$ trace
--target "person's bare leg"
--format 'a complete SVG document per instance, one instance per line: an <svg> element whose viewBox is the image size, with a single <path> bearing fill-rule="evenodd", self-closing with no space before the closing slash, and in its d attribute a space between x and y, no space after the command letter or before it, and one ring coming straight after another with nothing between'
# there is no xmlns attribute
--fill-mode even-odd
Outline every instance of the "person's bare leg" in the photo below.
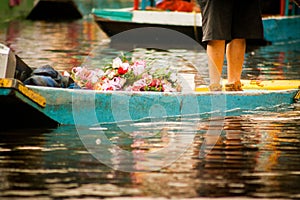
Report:
<svg viewBox="0 0 300 200"><path fill-rule="evenodd" d="M228 83L234 83L240 81L241 77L242 69L244 61L245 52L246 48L246 40L244 39L234 39L229 43L227 44L226 49L226 55L228 67L227 68Z"/></svg>
<svg viewBox="0 0 300 200"><path fill-rule="evenodd" d="M223 63L224 65L225 47L225 41L223 40L213 40L208 42L207 49L208 61L209 71L210 85L216 84L220 84L221 77L222 73Z"/></svg>

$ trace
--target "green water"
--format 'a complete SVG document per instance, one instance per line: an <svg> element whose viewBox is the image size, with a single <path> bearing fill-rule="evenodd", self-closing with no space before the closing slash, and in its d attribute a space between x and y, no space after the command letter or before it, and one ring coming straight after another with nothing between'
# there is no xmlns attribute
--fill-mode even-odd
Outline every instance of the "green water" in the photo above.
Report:
<svg viewBox="0 0 300 200"><path fill-rule="evenodd" d="M20 4L12 7L10 6L9 5L9 0L1 0L0 3L0 25L5 22L7 22L11 20L11 19L20 18L24 18L29 14L32 9L34 5L34 0L22 0Z"/></svg>

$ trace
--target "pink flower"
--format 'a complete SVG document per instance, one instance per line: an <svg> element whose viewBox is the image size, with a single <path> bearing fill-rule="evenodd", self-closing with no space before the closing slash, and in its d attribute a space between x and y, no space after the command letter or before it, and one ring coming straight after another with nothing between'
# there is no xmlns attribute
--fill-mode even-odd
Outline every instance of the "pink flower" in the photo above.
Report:
<svg viewBox="0 0 300 200"><path fill-rule="evenodd" d="M71 74L72 77L77 84L83 88L104 91L112 90L114 91L118 90L135 91L162 91L160 92L168 91L166 92L176 91L177 86L177 77L175 73L171 73L168 69L163 68L159 68L151 66L146 66L146 61L142 60L137 60L130 66L129 62L123 60L118 57L112 60L111 65L107 65L103 69L90 69L83 67L76 67L72 69Z"/></svg>
<svg viewBox="0 0 300 200"><path fill-rule="evenodd" d="M87 82L85 85L86 89L93 89L94 86L95 85L90 82Z"/></svg>
<svg viewBox="0 0 300 200"><path fill-rule="evenodd" d="M120 77L116 77L114 78L111 80L110 80L109 84L113 86L114 89L115 87L115 90L120 90L121 89L123 85L122 86L121 78Z"/></svg>
<svg viewBox="0 0 300 200"><path fill-rule="evenodd" d="M157 87L155 86L159 85L159 81L157 79L153 79L149 85L151 87Z"/></svg>
<svg viewBox="0 0 300 200"><path fill-rule="evenodd" d="M132 66L133 71L134 75L135 75L137 76L142 74L145 70L146 66L146 62L144 61L140 61L138 60L137 62L136 60Z"/></svg>
<svg viewBox="0 0 300 200"><path fill-rule="evenodd" d="M145 80L143 79L141 79L137 81L132 84L131 91L141 91L141 89L145 87L147 85Z"/></svg>
<svg viewBox="0 0 300 200"><path fill-rule="evenodd" d="M111 84L111 81L109 79L105 79L104 81L103 79L102 89L101 87L102 91L116 90L115 85Z"/></svg>

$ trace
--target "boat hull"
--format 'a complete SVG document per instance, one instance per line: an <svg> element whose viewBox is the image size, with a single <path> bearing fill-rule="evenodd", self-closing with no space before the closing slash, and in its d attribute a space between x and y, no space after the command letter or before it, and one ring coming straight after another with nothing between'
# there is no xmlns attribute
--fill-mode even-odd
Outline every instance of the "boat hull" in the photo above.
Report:
<svg viewBox="0 0 300 200"><path fill-rule="evenodd" d="M60 123L47 116L49 115L43 110L46 106L46 99L38 93L31 90L19 81L15 79L0 79L0 104L2 117L1 118L1 122L0 131L9 129L28 128L52 127L56 127Z"/></svg>
<svg viewBox="0 0 300 200"><path fill-rule="evenodd" d="M263 22L264 28L264 36L266 41L269 41L273 43L288 42L295 40L300 40L300 17L299 15L297 16L292 16L272 17L264 18Z"/></svg>
<svg viewBox="0 0 300 200"><path fill-rule="evenodd" d="M125 9L93 9L94 18L99 27L111 38L111 47L124 47L127 43L129 48L133 47L149 47L149 45L155 45L159 48L193 48L198 45L205 46L201 41L202 35L202 30L201 26L202 22L200 13L174 12L148 11ZM184 34L188 39L181 38L183 37L178 34ZM144 31L138 30L140 28L149 28ZM158 46L162 44L162 47Z"/></svg>
<svg viewBox="0 0 300 200"><path fill-rule="evenodd" d="M68 125L91 126L98 124L140 120L146 118L186 116L192 115L201 117L220 116L241 114L241 111L246 111L258 109L269 109L284 104L291 105L294 101L294 97L297 93L298 89L272 91L262 90L252 90L241 92L199 92L177 93L143 92L103 92L91 90L51 88L34 86L29 86L33 91L37 92L46 98L47 102L47 106L42 111L48 116L61 124Z"/></svg>
<svg viewBox="0 0 300 200"><path fill-rule="evenodd" d="M246 112L259 109L262 111L269 111L279 106L292 104L298 100L299 102L300 94L299 89L269 90L258 89L239 92L197 92L193 91L164 93L166 92L137 92L115 91L101 91L78 89L71 89L47 87L35 86L25 86L21 82L14 79L0 79L0 104L3 117L0 129L32 127L54 127L59 125L93 126L105 123L112 123L128 121L135 121L150 118L159 119L169 117L178 117L182 118L186 117L201 118L219 117L240 115ZM299 83L294 81L289 88L293 88Z"/></svg>
<svg viewBox="0 0 300 200"><path fill-rule="evenodd" d="M130 22L118 21L111 21L103 19L95 18L98 25L111 39L111 47L118 48L125 48L132 49L132 45L137 48L151 47L151 45L155 45L156 48L164 49L171 48L193 48L199 44L203 47L205 47L205 44L201 42L202 34L201 27L184 26L155 24L143 23L144 24ZM170 31L176 31L176 35L174 37L170 37ZM184 34L189 39L177 39L182 36L178 34ZM138 29L140 28L148 28L143 31L133 31L134 29ZM157 31L160 27L162 30Z"/></svg>
<svg viewBox="0 0 300 200"><path fill-rule="evenodd" d="M34 20L58 21L64 21L81 19L83 16L81 12L79 10L76 4L73 0L39 0L29 14L28 13L27 19Z"/></svg>

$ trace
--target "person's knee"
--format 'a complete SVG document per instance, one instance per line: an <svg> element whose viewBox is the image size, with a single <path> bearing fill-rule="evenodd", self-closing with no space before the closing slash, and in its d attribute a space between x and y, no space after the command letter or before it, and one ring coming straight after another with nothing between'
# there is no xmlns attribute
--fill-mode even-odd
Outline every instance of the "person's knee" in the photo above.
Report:
<svg viewBox="0 0 300 200"><path fill-rule="evenodd" d="M244 44L246 41L246 39L242 38L235 38L237 39L233 39L228 43L234 44L232 43L237 44Z"/></svg>
<svg viewBox="0 0 300 200"><path fill-rule="evenodd" d="M220 48L224 46L225 46L225 40L213 40L209 41L207 45L212 48Z"/></svg>

